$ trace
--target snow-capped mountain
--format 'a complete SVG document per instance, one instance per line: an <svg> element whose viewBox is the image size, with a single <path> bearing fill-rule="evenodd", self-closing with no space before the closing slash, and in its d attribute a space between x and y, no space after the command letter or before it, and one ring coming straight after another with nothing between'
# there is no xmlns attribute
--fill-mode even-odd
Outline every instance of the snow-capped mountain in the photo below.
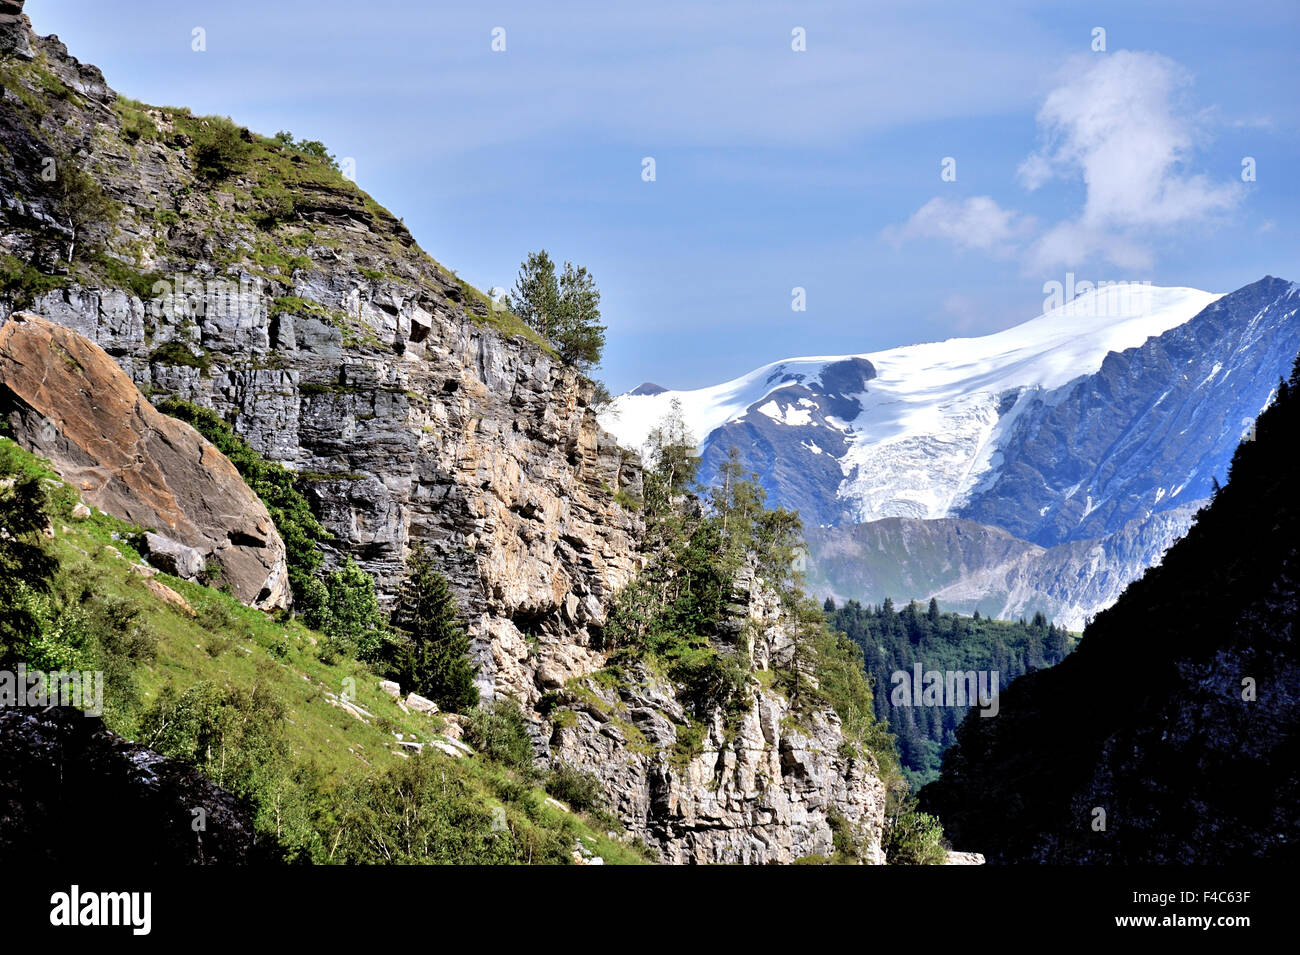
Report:
<svg viewBox="0 0 1300 955"><path fill-rule="evenodd" d="M1016 416L1005 425L993 467L955 510L956 515L993 525L1044 546L1101 537L1130 522L1209 496L1259 412L1270 402L1279 379L1288 376L1300 345L1300 285L1267 277L1219 299L1186 322L1134 348L1110 354L1096 373L1018 404Z"/></svg>
<svg viewBox="0 0 1300 955"><path fill-rule="evenodd" d="M768 491L770 503L799 510L807 527L839 527L888 519L962 519L1005 532L1028 548L1023 559L957 566L912 564L895 600L943 595L955 605L1058 614L1074 625L1110 603L1128 581L1159 560L1168 544L1186 530L1197 507L1226 475L1227 463L1300 350L1300 285L1268 277L1225 296L1188 288L1118 287L1086 293L1066 305L996 334L848 356L801 358L775 362L723 385L677 392L648 384L617 399L602 422L627 446L638 447L676 402L700 442L706 479L734 445ZM828 593L855 597L831 581L852 579L828 548L836 535L810 534L810 578ZM866 533L885 564L914 560L895 526Z"/></svg>
<svg viewBox="0 0 1300 955"><path fill-rule="evenodd" d="M651 429L679 401L686 421L701 442L706 473L734 444L763 482L775 503L800 509L806 524L826 525L894 517L932 518L951 516L998 467L1000 445L1018 415L1046 393L1100 369L1107 354L1132 347L1184 323L1221 296L1193 289L1129 286L1086 293L1066 305L1010 329L987 336L908 346L854 356L796 358L775 362L725 384L691 391L641 389L616 399L602 423L628 447L641 447Z"/></svg>

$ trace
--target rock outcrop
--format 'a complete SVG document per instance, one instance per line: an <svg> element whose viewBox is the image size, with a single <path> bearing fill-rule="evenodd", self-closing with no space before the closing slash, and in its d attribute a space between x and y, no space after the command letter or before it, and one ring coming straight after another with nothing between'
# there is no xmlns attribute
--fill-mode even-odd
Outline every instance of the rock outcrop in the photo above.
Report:
<svg viewBox="0 0 1300 955"><path fill-rule="evenodd" d="M621 670L617 681L591 677L561 689L551 719L550 758L600 777L614 813L667 863L787 864L805 858L833 856L839 844L852 846L863 863L884 863L882 844L886 793L873 758L847 746L839 717L830 707L801 712L763 680L777 667L793 668L794 638L773 595L752 583L745 598L745 653L753 663L747 710L736 717L715 709L701 717L684 708L672 684L641 663Z"/></svg>
<svg viewBox="0 0 1300 955"><path fill-rule="evenodd" d="M19 443L44 458L93 506L197 550L221 571L221 579L243 601L265 609L288 606L289 594L284 546L264 505L245 484L232 463L192 427L158 412L104 351L75 332L30 314L17 313L0 327L0 414Z"/></svg>
<svg viewBox="0 0 1300 955"><path fill-rule="evenodd" d="M24 0L0 0L0 54L13 54L25 57L31 56L23 14Z"/></svg>

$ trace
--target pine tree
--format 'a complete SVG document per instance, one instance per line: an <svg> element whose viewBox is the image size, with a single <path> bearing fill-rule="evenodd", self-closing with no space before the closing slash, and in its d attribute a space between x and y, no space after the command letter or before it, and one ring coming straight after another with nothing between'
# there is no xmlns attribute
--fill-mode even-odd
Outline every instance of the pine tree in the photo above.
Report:
<svg viewBox="0 0 1300 955"><path fill-rule="evenodd" d="M551 341L559 322L559 289L554 262L544 249L536 253L530 253L521 265L514 288L506 296L506 306L545 340Z"/></svg>
<svg viewBox="0 0 1300 955"><path fill-rule="evenodd" d="M506 298L506 306L559 352L561 360L587 375L599 363L605 343L606 326L600 324L600 293L590 272L584 267L576 267L567 261L558 277L555 263L544 249L526 256L518 273L515 285Z"/></svg>
<svg viewBox="0 0 1300 955"><path fill-rule="evenodd" d="M437 569L422 544L416 543L407 559L407 574L393 618L394 625L402 630L404 636L398 643L395 663L399 678L413 686L418 693L431 699L445 710L464 712L478 704L479 694L474 682L477 669L469 659L470 640L447 580Z"/></svg>
<svg viewBox="0 0 1300 955"><path fill-rule="evenodd" d="M552 342L565 363L573 365L584 374L589 374L592 368L599 363L605 343L606 326L599 324L600 312L600 294L591 275L585 267L575 267L566 261L559 283L559 310L556 327L552 335Z"/></svg>

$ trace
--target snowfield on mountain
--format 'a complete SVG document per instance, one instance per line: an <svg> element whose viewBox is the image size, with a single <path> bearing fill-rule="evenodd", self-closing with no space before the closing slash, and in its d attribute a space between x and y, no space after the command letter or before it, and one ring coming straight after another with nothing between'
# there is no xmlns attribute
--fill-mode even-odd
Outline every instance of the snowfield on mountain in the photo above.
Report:
<svg viewBox="0 0 1300 955"><path fill-rule="evenodd" d="M771 433L759 416L799 433L797 443L814 456L828 454L838 461L842 482L835 492L849 521L869 521L889 517L934 518L950 516L1000 463L999 444L1034 393L1049 391L1100 369L1106 354L1134 347L1188 321L1222 295L1193 289L1129 285L1093 290L1022 324L987 336L905 346L853 356L806 357L773 362L735 380L702 389L619 396L601 422L627 446L641 448L652 428L680 401L685 420L705 449L722 439L727 425L750 422ZM848 368L861 369L861 375L849 375L851 391L839 388ZM824 520L805 514L810 523L841 523Z"/></svg>

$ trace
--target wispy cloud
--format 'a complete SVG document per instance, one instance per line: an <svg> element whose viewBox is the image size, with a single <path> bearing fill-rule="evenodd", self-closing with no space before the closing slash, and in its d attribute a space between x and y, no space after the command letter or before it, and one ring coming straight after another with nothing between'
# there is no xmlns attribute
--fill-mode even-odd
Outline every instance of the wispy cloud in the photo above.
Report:
<svg viewBox="0 0 1300 955"><path fill-rule="evenodd" d="M925 238L946 240L961 248L974 249L1000 256L1013 255L1021 241L1034 230L1034 218L1003 208L990 196L978 196L959 201L937 197L927 201L903 226L886 228L884 237L898 246L908 240Z"/></svg>
<svg viewBox="0 0 1300 955"><path fill-rule="evenodd" d="M976 249L1001 257L1021 253L1028 269L1074 266L1095 258L1123 268L1151 268L1155 262L1151 243L1189 225L1209 221L1233 209L1244 195L1240 183L1214 181L1188 169L1195 152L1209 141L1200 117L1185 101L1192 76L1174 61L1157 53L1122 51L1107 55L1072 59L1036 114L1042 145L1019 165L1016 178L1031 192L1053 180L1083 183L1085 199L1077 214L1036 231L1034 218L1003 206L989 195L955 201L937 197L928 201L903 225L884 229L884 237L895 244L918 238L944 239L961 248Z"/></svg>
<svg viewBox="0 0 1300 955"><path fill-rule="evenodd" d="M1037 117L1045 144L1025 160L1018 171L1021 181L1033 191L1052 179L1083 180L1087 194L1080 214L1049 229L1030 252L1032 263L1045 266L1073 264L1096 254L1121 267L1149 263L1152 253L1143 247L1146 239L1230 210L1241 198L1240 184L1218 183L1187 170L1187 163L1208 138L1182 96L1191 83L1191 75L1176 62L1156 53L1122 51L1106 56L1076 60L1069 68L1066 80L1048 95Z"/></svg>

